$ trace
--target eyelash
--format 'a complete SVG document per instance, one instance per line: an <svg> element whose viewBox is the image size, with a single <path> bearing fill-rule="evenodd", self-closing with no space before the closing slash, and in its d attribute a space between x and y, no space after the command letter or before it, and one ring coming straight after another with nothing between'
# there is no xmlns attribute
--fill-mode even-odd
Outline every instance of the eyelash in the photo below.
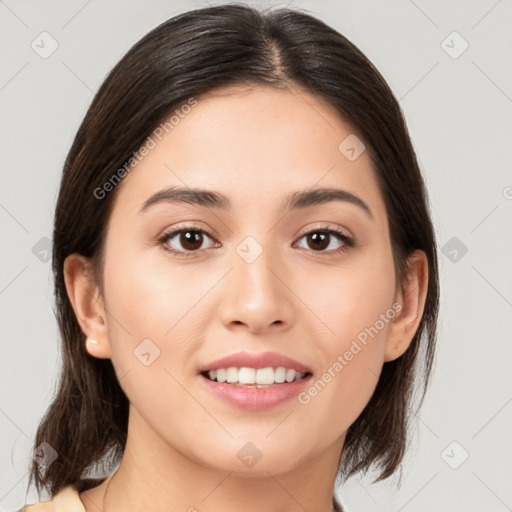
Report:
<svg viewBox="0 0 512 512"><path fill-rule="evenodd" d="M330 255L330 256L342 254L357 245L355 239L345 234L340 230L330 227L327 225L307 232L300 236L299 240L307 236L308 235L321 233L324 234L334 235L340 239L343 243L341 247L337 249L329 251L311 251L313 252L322 254L323 253ZM199 229L192 226L186 226L164 234L158 238L158 243L167 251L176 257L194 257L202 250L188 251L179 251L169 248L167 242L179 234L192 231L198 233L206 234L210 238L216 242L215 238L207 231L203 229Z"/></svg>

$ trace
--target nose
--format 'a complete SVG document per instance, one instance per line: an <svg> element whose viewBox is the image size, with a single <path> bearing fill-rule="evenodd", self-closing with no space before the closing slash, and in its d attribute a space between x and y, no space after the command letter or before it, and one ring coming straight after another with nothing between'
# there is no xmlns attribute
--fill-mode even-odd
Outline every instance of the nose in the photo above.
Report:
<svg viewBox="0 0 512 512"><path fill-rule="evenodd" d="M264 249L254 261L245 258L242 252L233 254L233 269L228 274L224 283L220 308L221 321L227 329L244 329L256 334L274 333L288 329L293 325L295 312L294 295L289 283L291 279L290 274L280 256L272 254L270 250Z"/></svg>

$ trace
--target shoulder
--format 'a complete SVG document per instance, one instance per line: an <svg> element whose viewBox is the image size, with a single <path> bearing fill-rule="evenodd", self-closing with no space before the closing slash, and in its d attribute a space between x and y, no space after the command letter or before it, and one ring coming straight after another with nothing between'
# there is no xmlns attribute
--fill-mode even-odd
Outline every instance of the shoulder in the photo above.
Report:
<svg viewBox="0 0 512 512"><path fill-rule="evenodd" d="M85 509L81 501L77 490L72 486L68 486L64 488L49 501L39 502L31 505L27 505L18 512L85 512Z"/></svg>

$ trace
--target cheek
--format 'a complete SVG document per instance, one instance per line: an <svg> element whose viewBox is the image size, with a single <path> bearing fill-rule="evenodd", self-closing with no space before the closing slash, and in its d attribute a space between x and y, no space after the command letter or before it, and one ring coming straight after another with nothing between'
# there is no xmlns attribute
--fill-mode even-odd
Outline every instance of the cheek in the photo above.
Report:
<svg viewBox="0 0 512 512"><path fill-rule="evenodd" d="M318 434L319 444L328 427L330 431L329 435L342 435L359 416L369 401L377 384L384 360L384 351L388 325L384 324L381 329L375 328L376 321L367 324L363 314L357 321L352 317L346 317L345 332L336 338L336 342L322 345L324 365L312 378L308 386L298 397L298 401L308 419L309 430ZM366 317L369 321L375 316L367 311ZM367 326L359 329L360 324ZM376 327L382 327L379 322ZM351 337L350 332L355 333Z"/></svg>
<svg viewBox="0 0 512 512"><path fill-rule="evenodd" d="M299 402L309 411L308 417L319 424L315 427L320 431L327 416L340 432L345 431L356 419L369 401L376 387L384 361L384 354L389 326L397 314L396 307L393 307L395 290L393 261L390 255L348 269L340 269L339 278L321 281L315 280L316 284L323 284L322 293L318 287L316 293L309 292L307 300L318 307L323 324L328 327L328 335L317 338L317 348L322 365L321 369L313 378L310 385L299 398Z"/></svg>
<svg viewBox="0 0 512 512"><path fill-rule="evenodd" d="M118 332L120 325L128 333L133 342L147 338L158 340L164 345L169 343L172 339L186 339L187 333L193 345L193 331L197 323L207 320L202 302L222 274L221 269L215 270L184 265L182 266L168 260L163 253L158 253L161 249L153 248L149 255L135 253L131 258L122 257L123 252L112 250L110 259L105 262L105 299L112 321L113 326Z"/></svg>
<svg viewBox="0 0 512 512"><path fill-rule="evenodd" d="M190 272L186 273L170 266L147 264L143 259L131 258L116 258L113 250L111 260L105 262L105 305L108 311L108 334L112 349L112 362L120 385L132 405L148 424L174 430L184 423L183 417L174 415L173 411L189 410L191 399L184 389L184 376L193 367L194 355L201 341L198 333L203 332L200 323L209 321L202 312L200 299L211 286L211 277L199 286L199 277Z"/></svg>
<svg viewBox="0 0 512 512"><path fill-rule="evenodd" d="M216 309L208 307L209 292L223 273L222 269L200 271L189 267L185 269L169 262L161 254L152 259L141 255L128 258L122 256L130 249L112 246L105 262L105 303L108 320L108 334L112 349L112 361L121 385L132 403L136 404L146 403L154 410L163 411L157 393L179 407L185 399L176 381L183 382L183 376L195 371L195 354L202 341L202 336L208 324L212 322L212 313Z"/></svg>
<svg viewBox="0 0 512 512"><path fill-rule="evenodd" d="M315 315L324 335L315 337L322 346L322 352L331 358L341 352L347 350L351 341L359 336L365 338L365 329L374 325L392 306L395 294L395 278L393 262L391 254L378 255L374 252L353 259L335 269L331 267L304 272L304 276L312 276L308 278L301 277L296 283L297 294ZM378 323L379 336L373 345L378 345L385 338L387 320L385 324Z"/></svg>

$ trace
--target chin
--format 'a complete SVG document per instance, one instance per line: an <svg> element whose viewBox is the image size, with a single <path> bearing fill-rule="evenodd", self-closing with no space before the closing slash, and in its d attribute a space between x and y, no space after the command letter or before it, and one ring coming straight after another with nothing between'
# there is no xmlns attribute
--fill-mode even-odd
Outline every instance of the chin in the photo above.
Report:
<svg viewBox="0 0 512 512"><path fill-rule="evenodd" d="M228 450L222 450L213 454L214 458L210 459L212 454L208 454L210 460L205 460L203 453L202 458L205 465L216 468L221 471L230 472L237 476L244 477L257 478L264 477L268 478L268 474L276 475L288 472L300 465L307 457L303 454L291 449L287 450L282 447L277 450L270 446L270 442L265 446L262 440L258 448L256 443L240 443L235 452ZM221 465L218 461L222 461Z"/></svg>

